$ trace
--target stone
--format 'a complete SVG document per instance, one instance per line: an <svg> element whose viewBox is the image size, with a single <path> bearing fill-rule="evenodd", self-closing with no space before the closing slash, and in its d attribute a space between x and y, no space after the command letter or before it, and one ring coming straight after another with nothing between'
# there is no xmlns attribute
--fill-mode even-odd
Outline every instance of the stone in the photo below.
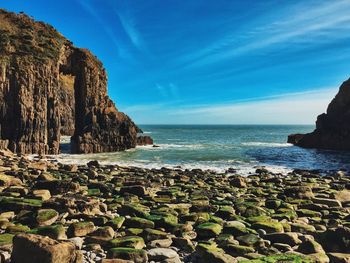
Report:
<svg viewBox="0 0 350 263"><path fill-rule="evenodd" d="M130 260L116 259L102 259L101 263L134 263L134 262Z"/></svg>
<svg viewBox="0 0 350 263"><path fill-rule="evenodd" d="M59 240L63 240L67 239L66 231L64 227L61 225L51 225L49 226L44 226L36 228L30 231L30 233L36 234L44 236L47 236L53 239Z"/></svg>
<svg viewBox="0 0 350 263"><path fill-rule="evenodd" d="M130 217L132 218L127 218L124 223L126 227L137 228L145 229L146 228L154 228L154 222L151 221L143 218L137 217Z"/></svg>
<svg viewBox="0 0 350 263"><path fill-rule="evenodd" d="M248 234L248 232L245 225L241 222L237 221L226 221L224 225L223 233L227 234L231 234L234 236L238 236Z"/></svg>
<svg viewBox="0 0 350 263"><path fill-rule="evenodd" d="M283 233L284 231L283 225L281 223L277 222L269 221L271 222L264 221L260 221L262 222L257 222L252 225L252 228L255 229L262 229L264 230L268 233Z"/></svg>
<svg viewBox="0 0 350 263"><path fill-rule="evenodd" d="M204 223L197 226L196 229L197 234L199 238L210 238L218 236L221 232L222 230L222 226L218 224L214 223L211 223L207 222L209 223Z"/></svg>
<svg viewBox="0 0 350 263"><path fill-rule="evenodd" d="M36 262L45 263L78 263L79 257L74 244L70 242L62 242L54 240L50 238L32 234L20 234L15 236L13 240L13 249L11 259L13 263L38 263Z"/></svg>
<svg viewBox="0 0 350 263"><path fill-rule="evenodd" d="M307 240L300 244L297 250L299 252L305 254L323 253L324 254L325 252L321 245L315 241L311 240Z"/></svg>
<svg viewBox="0 0 350 263"><path fill-rule="evenodd" d="M135 263L147 263L148 261L147 251L140 249L127 248L119 247L117 248L113 248L108 251L107 257L110 258L115 258L129 260L133 261Z"/></svg>
<svg viewBox="0 0 350 263"><path fill-rule="evenodd" d="M39 226L47 226L52 224L57 220L59 215L58 212L53 209L39 209L37 213L36 220Z"/></svg>
<svg viewBox="0 0 350 263"><path fill-rule="evenodd" d="M247 187L247 185L243 177L237 176L233 176L231 177L230 178L230 185L234 187L243 188Z"/></svg>
<svg viewBox="0 0 350 263"><path fill-rule="evenodd" d="M332 263L350 263L350 254L340 253L328 253L327 255Z"/></svg>
<svg viewBox="0 0 350 263"><path fill-rule="evenodd" d="M140 185L133 185L131 186L123 186L120 190L120 194L122 194L129 193L134 194L141 197L146 195L147 193L147 192L144 186Z"/></svg>
<svg viewBox="0 0 350 263"><path fill-rule="evenodd" d="M296 187L289 187L285 188L284 193L287 197L289 197L299 199L310 199L314 197L311 187L307 186L298 186Z"/></svg>
<svg viewBox="0 0 350 263"><path fill-rule="evenodd" d="M326 205L330 207L342 207L341 202L335 199L319 198L314 198L312 199L313 203L317 204L321 204Z"/></svg>
<svg viewBox="0 0 350 263"><path fill-rule="evenodd" d="M110 248L117 247L128 247L136 249L141 249L145 247L145 243L142 237L134 236L125 236L123 237L119 237L109 241L108 245Z"/></svg>
<svg viewBox="0 0 350 263"><path fill-rule="evenodd" d="M95 230L95 227L93 223L88 221L86 222L79 222L71 224L68 229L68 234L73 237L82 237L87 235L91 233Z"/></svg>
<svg viewBox="0 0 350 263"><path fill-rule="evenodd" d="M138 136L137 139L137 145L141 146L152 145L154 144L152 143L154 143L152 138L149 136Z"/></svg>
<svg viewBox="0 0 350 263"><path fill-rule="evenodd" d="M51 197L50 191L45 189L37 189L39 190L34 190L32 194L34 198L37 198L43 201L46 201L50 199Z"/></svg>
<svg viewBox="0 0 350 263"><path fill-rule="evenodd" d="M149 250L148 251L148 256L149 260L160 261L171 259L175 259L175 258L179 259L179 256L176 251L173 250L168 248L154 248Z"/></svg>
<svg viewBox="0 0 350 263"><path fill-rule="evenodd" d="M274 233L265 235L263 238L272 242L273 243L280 243L287 244L291 246L294 246L301 243L302 242L298 237L298 233L289 232L287 233Z"/></svg>
<svg viewBox="0 0 350 263"><path fill-rule="evenodd" d="M228 245L224 247L225 252L229 254L234 257L243 256L249 253L253 253L255 251L254 248L247 246L238 245L228 244Z"/></svg>

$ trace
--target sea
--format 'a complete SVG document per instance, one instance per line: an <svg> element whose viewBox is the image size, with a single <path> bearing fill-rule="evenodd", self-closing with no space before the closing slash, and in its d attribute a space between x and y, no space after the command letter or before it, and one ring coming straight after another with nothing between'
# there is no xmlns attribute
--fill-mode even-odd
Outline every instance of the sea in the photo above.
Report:
<svg viewBox="0 0 350 263"><path fill-rule="evenodd" d="M288 134L311 132L315 127L311 125L140 125L145 134L152 137L156 146L142 146L122 152L77 155L69 153L69 137L63 137L61 144L62 154L55 156L58 161L69 164L73 163L84 164L91 160L96 160L103 164L114 164L122 166L131 166L149 168L159 168L163 167L185 169L209 169L218 172L223 172L234 169L240 174L245 175L252 173L259 167L263 166L272 172L285 173L295 169L319 170L321 172L325 172L341 170L350 170L350 153L335 151L300 148L287 143Z"/></svg>

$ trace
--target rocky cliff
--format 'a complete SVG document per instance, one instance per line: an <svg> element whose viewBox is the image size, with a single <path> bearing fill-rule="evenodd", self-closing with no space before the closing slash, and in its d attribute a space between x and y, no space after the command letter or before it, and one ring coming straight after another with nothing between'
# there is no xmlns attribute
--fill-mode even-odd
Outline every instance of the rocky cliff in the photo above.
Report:
<svg viewBox="0 0 350 263"><path fill-rule="evenodd" d="M312 133L304 134L293 134L288 137L288 142L302 147L309 148L331 149L336 150L350 150L350 79L342 84L338 93L329 105L326 112L318 116L316 123L316 129Z"/></svg>
<svg viewBox="0 0 350 263"><path fill-rule="evenodd" d="M113 103L107 95L107 76L102 64L89 50L77 48L51 26L42 22L37 22L23 14L16 14L0 9L0 147L7 147L16 153L59 154L59 143L61 135L72 135L72 153L90 153L125 150L136 146L138 128L128 116L118 111Z"/></svg>

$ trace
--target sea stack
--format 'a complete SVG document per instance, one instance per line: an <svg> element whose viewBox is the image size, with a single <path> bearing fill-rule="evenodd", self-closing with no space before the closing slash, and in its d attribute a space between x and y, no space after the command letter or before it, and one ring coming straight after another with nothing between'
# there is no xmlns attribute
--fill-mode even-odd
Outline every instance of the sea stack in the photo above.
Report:
<svg viewBox="0 0 350 263"><path fill-rule="evenodd" d="M301 147L308 148L313 148L337 150L350 150L350 78L341 85L338 93L328 106L327 112L318 116L316 123L316 128L313 132L306 134L293 134L288 136L288 142Z"/></svg>
<svg viewBox="0 0 350 263"><path fill-rule="evenodd" d="M107 94L107 77L106 72L102 64L90 51L76 47L50 25L36 21L24 14L16 14L0 9L0 147L9 149L16 153L31 154L59 154L60 135L67 135L72 136L71 149L73 153L92 153L118 151L135 147L137 143L137 134L139 130L132 120L126 115L118 111L114 104Z"/></svg>

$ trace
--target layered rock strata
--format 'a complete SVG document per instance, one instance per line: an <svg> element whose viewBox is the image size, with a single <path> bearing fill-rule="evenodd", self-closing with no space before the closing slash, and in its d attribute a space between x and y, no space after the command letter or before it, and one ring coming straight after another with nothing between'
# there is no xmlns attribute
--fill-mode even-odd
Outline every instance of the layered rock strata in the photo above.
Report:
<svg viewBox="0 0 350 263"><path fill-rule="evenodd" d="M16 153L59 154L60 135L72 135L72 153L93 153L125 150L136 146L138 129L131 119L123 113L119 112L107 94L107 76L102 64L92 53L85 49L77 48L51 26L42 22L37 22L23 14L13 14L0 9L0 148L6 147Z"/></svg>

